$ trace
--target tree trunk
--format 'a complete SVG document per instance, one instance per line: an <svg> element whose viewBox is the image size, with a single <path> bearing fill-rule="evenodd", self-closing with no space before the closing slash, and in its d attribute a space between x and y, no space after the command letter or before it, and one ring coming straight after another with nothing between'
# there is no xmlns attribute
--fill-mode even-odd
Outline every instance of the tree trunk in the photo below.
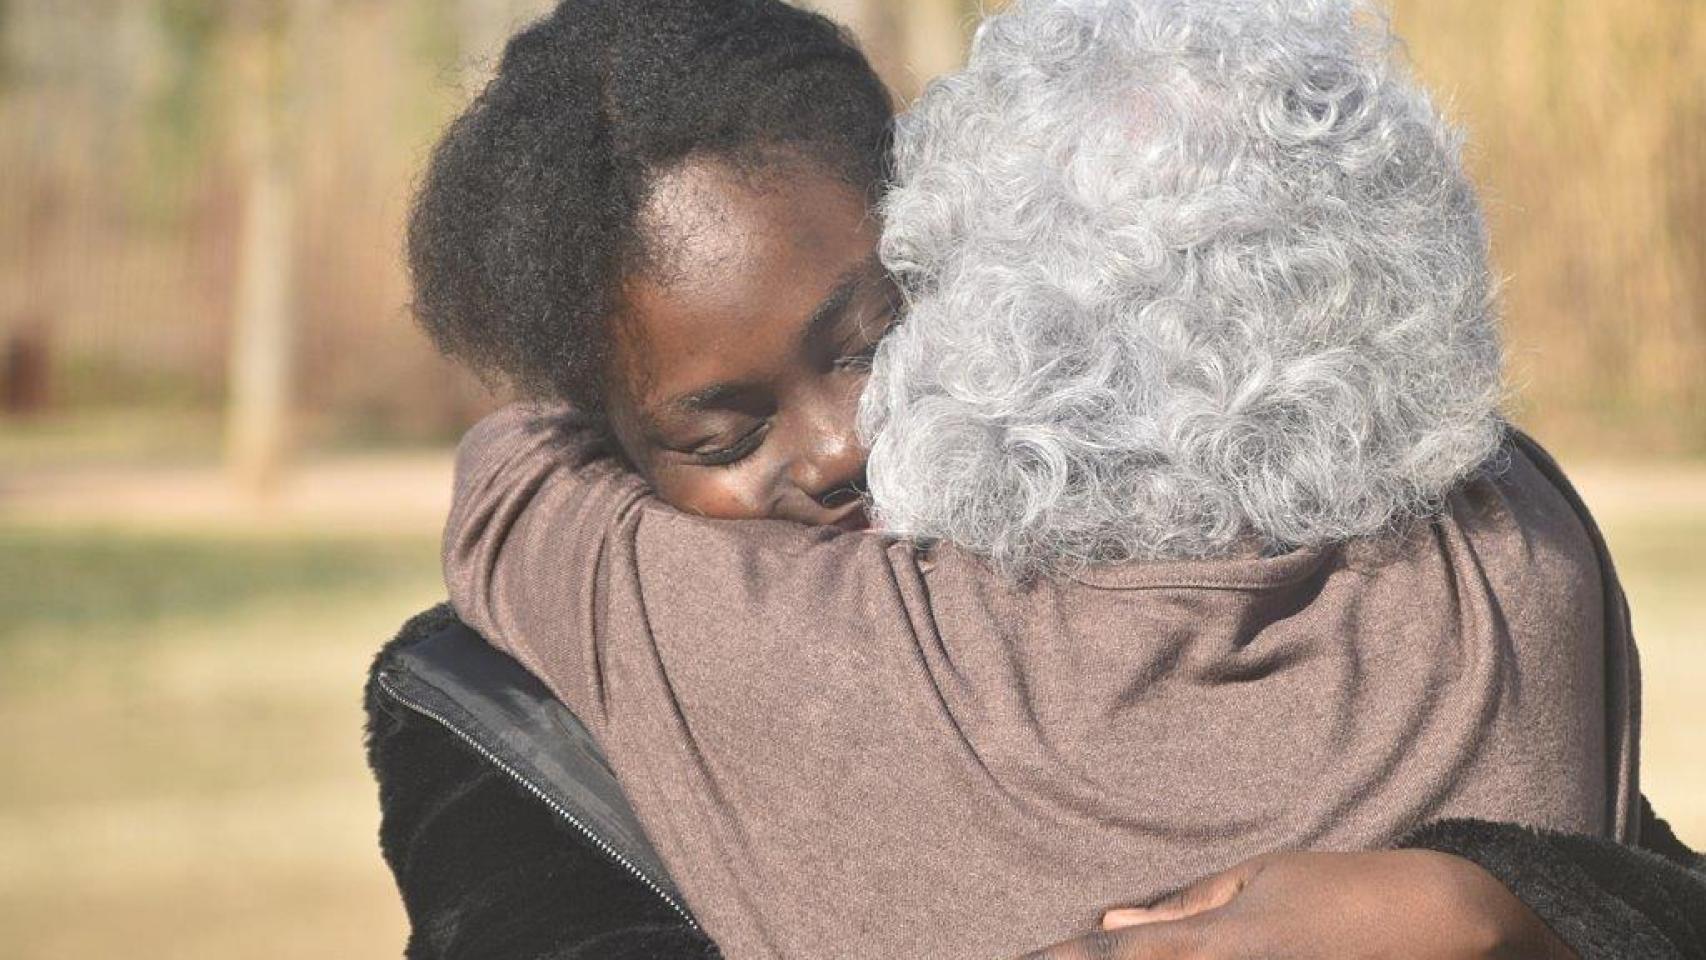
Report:
<svg viewBox="0 0 1706 960"><path fill-rule="evenodd" d="M255 0L243 7L236 22L239 81L241 85L238 147L244 191L240 252L230 351L226 437L228 465L237 483L258 495L272 490L280 479L290 442L292 369L296 343L294 238L296 187L294 120L306 71L302 62L324 0Z"/></svg>

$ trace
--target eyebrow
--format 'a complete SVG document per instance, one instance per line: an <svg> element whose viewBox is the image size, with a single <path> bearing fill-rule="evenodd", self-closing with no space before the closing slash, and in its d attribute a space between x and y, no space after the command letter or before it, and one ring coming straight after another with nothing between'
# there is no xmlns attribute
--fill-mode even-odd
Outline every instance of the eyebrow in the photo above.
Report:
<svg viewBox="0 0 1706 960"><path fill-rule="evenodd" d="M862 285L873 277L880 267L880 256L875 252L846 271L839 277L834 288L812 311L803 328L803 336L808 336L839 318L849 307ZM738 399L748 388L745 384L726 382L717 384L679 396L665 404L665 408L695 412L718 408Z"/></svg>
<svg viewBox="0 0 1706 960"><path fill-rule="evenodd" d="M812 312L804 328L808 335L836 319L847 309L862 285L873 277L880 269L880 257L874 251L870 256L843 273L830 293Z"/></svg>

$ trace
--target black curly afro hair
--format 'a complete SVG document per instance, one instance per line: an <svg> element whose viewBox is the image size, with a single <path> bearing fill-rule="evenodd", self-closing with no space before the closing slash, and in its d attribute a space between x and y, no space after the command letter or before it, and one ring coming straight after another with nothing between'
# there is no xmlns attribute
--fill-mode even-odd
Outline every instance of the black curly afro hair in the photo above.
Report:
<svg viewBox="0 0 1706 960"><path fill-rule="evenodd" d="M812 162L840 181L874 195L885 179L893 106L888 94L865 58L830 20L774 0L564 0L553 13L510 39L495 78L447 131L435 149L411 215L407 246L418 319L443 352L535 399L566 399L589 411L600 410L610 324L622 280L644 254L635 223L650 180L689 157L716 157L748 170L783 155Z"/></svg>

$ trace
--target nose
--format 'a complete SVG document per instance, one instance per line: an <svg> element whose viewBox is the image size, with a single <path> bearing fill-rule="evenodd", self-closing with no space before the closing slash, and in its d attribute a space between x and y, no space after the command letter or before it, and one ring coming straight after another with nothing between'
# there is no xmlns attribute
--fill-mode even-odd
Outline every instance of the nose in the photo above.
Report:
<svg viewBox="0 0 1706 960"><path fill-rule="evenodd" d="M863 496L866 488L865 479L866 452L859 440L855 423L858 393L844 388L823 391L813 398L817 402L805 405L798 423L801 430L795 455L789 468L789 481L802 493L821 507L831 509L844 506Z"/></svg>
<svg viewBox="0 0 1706 960"><path fill-rule="evenodd" d="M793 481L800 490L822 507L830 509L842 507L862 497L866 489L865 465L867 456L850 429L831 436L819 436L806 454L795 461Z"/></svg>

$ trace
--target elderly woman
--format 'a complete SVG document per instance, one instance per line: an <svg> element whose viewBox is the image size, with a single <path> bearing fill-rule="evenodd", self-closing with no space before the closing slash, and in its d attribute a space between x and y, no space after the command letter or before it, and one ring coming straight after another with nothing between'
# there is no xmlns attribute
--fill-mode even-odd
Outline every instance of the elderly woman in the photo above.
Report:
<svg viewBox="0 0 1706 960"><path fill-rule="evenodd" d="M885 534L705 518L709 470L792 481L754 499L836 510L819 451L846 447L820 398L845 391L800 371L822 323L869 342L885 301L855 255L867 225L828 209L814 233L757 200L788 188L689 153L657 171L635 208L647 250L625 282L600 415L501 413L464 443L445 557L457 612L537 677L588 726L698 922L731 956L1002 956L1087 929L1105 906L1155 897L1264 850L1379 847L1444 816L1510 819L1590 836L1637 839L1632 661L1622 600L1592 524L1550 461L1497 420L1498 364L1480 221L1449 134L1349 4L1028 3L984 26L968 71L935 88L903 128L882 253L908 299L908 320L877 349L864 399L873 501ZM745 342L729 316L691 302L742 301L740 280L777 259L767 226L841 266L781 297L806 309L799 327L759 313Z"/></svg>

